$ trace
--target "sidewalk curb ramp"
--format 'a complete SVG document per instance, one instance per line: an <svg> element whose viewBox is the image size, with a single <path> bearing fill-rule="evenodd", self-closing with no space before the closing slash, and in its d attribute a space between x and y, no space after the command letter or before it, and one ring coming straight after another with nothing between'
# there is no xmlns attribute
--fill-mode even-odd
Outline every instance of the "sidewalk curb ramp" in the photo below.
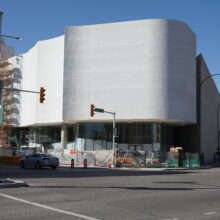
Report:
<svg viewBox="0 0 220 220"><path fill-rule="evenodd" d="M9 178L5 179L0 179L0 189L3 188L12 188L23 187L27 187L30 186L23 181L14 180Z"/></svg>

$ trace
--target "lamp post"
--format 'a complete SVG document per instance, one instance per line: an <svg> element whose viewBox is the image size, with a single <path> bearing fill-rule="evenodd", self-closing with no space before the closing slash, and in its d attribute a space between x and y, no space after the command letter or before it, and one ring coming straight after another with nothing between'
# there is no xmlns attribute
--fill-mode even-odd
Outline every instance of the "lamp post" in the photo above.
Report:
<svg viewBox="0 0 220 220"><path fill-rule="evenodd" d="M202 80L201 85L201 89L202 87L202 86L206 80L210 78L211 77L218 75L220 75L220 74L212 74L210 75L209 75Z"/></svg>
<svg viewBox="0 0 220 220"><path fill-rule="evenodd" d="M12 38L18 40L22 40L22 38L16 36L2 35L1 33L0 38L4 37L5 38Z"/></svg>
<svg viewBox="0 0 220 220"><path fill-rule="evenodd" d="M6 35L2 34L2 21L3 13L1 10L0 13L0 56L1 54L2 50L1 52L2 40L1 39L4 38L10 38L18 40L22 40L22 38L15 36Z"/></svg>

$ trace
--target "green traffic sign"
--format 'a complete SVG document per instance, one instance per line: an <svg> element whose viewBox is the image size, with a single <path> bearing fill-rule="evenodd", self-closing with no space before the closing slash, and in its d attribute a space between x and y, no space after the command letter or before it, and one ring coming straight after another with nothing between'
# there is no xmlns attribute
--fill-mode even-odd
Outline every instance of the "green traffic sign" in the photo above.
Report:
<svg viewBox="0 0 220 220"><path fill-rule="evenodd" d="M104 109L99 108L95 108L94 111L97 112L104 113Z"/></svg>

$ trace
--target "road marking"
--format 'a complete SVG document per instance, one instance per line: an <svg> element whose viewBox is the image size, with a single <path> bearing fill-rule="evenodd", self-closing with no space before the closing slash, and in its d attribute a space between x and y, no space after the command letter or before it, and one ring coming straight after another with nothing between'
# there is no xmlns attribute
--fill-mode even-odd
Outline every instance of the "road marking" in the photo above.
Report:
<svg viewBox="0 0 220 220"><path fill-rule="evenodd" d="M214 212L208 212L203 214L207 215L211 215L216 213Z"/></svg>
<svg viewBox="0 0 220 220"><path fill-rule="evenodd" d="M178 220L178 218L171 218L173 219L170 218L168 219L163 219L166 220Z"/></svg>
<svg viewBox="0 0 220 220"><path fill-rule="evenodd" d="M67 211L55 208L48 206L33 202L31 202L27 200L20 199L16 197L5 194L0 193L0 196L10 199L14 200L28 204L39 207L53 211L61 213L70 215L74 216L88 220L99 220L99 219L91 217L84 215L79 214L72 212Z"/></svg>

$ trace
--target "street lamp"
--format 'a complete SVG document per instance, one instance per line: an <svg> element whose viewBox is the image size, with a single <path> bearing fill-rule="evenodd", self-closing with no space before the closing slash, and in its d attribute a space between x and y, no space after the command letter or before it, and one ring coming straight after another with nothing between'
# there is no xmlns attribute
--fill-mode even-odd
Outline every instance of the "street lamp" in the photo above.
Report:
<svg viewBox="0 0 220 220"><path fill-rule="evenodd" d="M219 121L219 114L220 102L217 107L217 138L218 142L217 143L217 147L216 149L218 154L220 154L220 148L219 143L220 139L219 128L220 130ZM202 81L200 85L200 99L201 97L201 90L203 85L206 80L214 76L220 75L220 74L211 74L207 76L202 80ZM201 125L201 103L200 105L200 127Z"/></svg>
<svg viewBox="0 0 220 220"><path fill-rule="evenodd" d="M212 74L210 75L209 75L203 79L201 83L201 88L202 86L203 85L205 81L211 77L218 75L220 75L220 74Z"/></svg>
<svg viewBox="0 0 220 220"><path fill-rule="evenodd" d="M1 47L2 43L1 39L4 38L10 38L18 40L22 40L20 37L7 35L2 34L2 21L3 13L4 12L0 11L0 55L1 53Z"/></svg>
<svg viewBox="0 0 220 220"><path fill-rule="evenodd" d="M2 37L7 38L12 38L18 40L22 40L22 38L16 36L2 35L1 33L0 38Z"/></svg>

